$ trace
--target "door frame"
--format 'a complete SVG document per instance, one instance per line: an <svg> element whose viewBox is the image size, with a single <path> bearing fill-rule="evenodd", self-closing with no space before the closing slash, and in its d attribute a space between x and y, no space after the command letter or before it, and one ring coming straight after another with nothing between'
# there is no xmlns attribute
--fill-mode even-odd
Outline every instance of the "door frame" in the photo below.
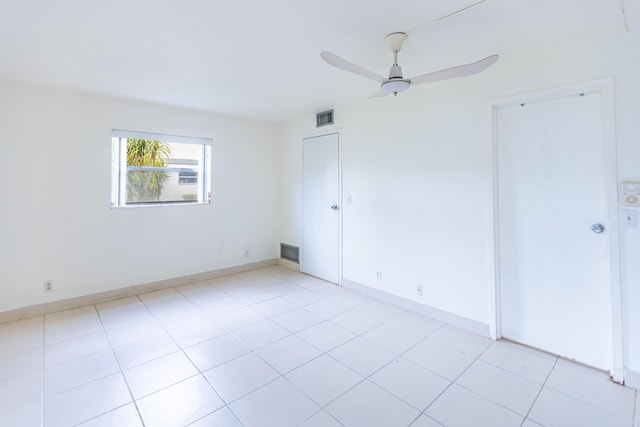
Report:
<svg viewBox="0 0 640 427"><path fill-rule="evenodd" d="M300 239L301 256L300 261L300 271L304 271L304 241L303 237L304 215L304 139L326 136L334 134L338 134L338 199L339 203L338 218L338 286L343 286L343 212L343 191L342 187L343 179L343 148L342 127L324 129L314 132L302 134L301 140L300 159L301 192L300 203L300 227L299 231Z"/></svg>
<svg viewBox="0 0 640 427"><path fill-rule="evenodd" d="M550 100L582 93L601 93L603 125L603 148L607 220L608 224L609 266L609 275L611 288L612 340L612 363L610 374L613 380L620 383L624 383L624 353L623 330L622 293L621 287L619 211L617 189L617 158L615 124L615 98L613 78L604 78L565 86L545 89L509 96L488 101L491 128L490 132L492 152L491 162L493 175L490 192L493 202L490 206L489 243L489 314L490 336L494 339L502 338L501 328L499 239L498 158L497 110L502 107L532 102Z"/></svg>

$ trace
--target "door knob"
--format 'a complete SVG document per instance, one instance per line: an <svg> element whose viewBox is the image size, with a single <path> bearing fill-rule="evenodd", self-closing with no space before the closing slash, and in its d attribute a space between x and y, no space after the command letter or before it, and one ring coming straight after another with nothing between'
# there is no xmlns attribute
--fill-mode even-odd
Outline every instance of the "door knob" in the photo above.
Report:
<svg viewBox="0 0 640 427"><path fill-rule="evenodd" d="M595 224L592 224L591 229L594 233L600 234L600 233L604 232L605 228L602 224L597 223L593 223Z"/></svg>
<svg viewBox="0 0 640 427"><path fill-rule="evenodd" d="M335 211L338 211L339 209L338 205L336 204L335 204L331 206L331 209Z"/></svg>

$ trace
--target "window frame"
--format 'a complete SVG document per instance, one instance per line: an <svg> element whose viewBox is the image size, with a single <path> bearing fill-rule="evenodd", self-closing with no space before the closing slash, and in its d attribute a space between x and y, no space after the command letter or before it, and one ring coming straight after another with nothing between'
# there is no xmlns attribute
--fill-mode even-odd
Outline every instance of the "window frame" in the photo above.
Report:
<svg viewBox="0 0 640 427"><path fill-rule="evenodd" d="M189 137L164 134L113 129L112 134L111 186L111 208L124 208L158 206L196 205L211 204L211 153L213 140L209 138ZM185 168L127 166L127 140L129 139L155 140L167 143L191 144L201 146L200 160L197 166L188 170L197 170L197 200L158 202L127 202L127 171L148 171L179 172Z"/></svg>

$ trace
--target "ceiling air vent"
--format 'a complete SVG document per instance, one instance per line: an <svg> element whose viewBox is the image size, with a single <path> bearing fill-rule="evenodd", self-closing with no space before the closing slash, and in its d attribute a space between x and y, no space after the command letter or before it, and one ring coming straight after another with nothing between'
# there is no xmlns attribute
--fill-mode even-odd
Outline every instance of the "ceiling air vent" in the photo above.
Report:
<svg viewBox="0 0 640 427"><path fill-rule="evenodd" d="M321 112L316 114L316 127L320 127L333 124L334 122L334 117L333 110L329 110L327 111Z"/></svg>

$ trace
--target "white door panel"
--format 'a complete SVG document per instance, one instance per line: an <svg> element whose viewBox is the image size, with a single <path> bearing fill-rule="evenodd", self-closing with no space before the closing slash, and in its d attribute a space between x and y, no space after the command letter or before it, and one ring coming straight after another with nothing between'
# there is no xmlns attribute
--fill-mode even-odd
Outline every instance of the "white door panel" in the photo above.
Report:
<svg viewBox="0 0 640 427"><path fill-rule="evenodd" d="M303 219L302 242L302 271L306 273L334 283L339 283L340 237L340 200L339 135L337 133L328 135L304 139L303 146Z"/></svg>
<svg viewBox="0 0 640 427"><path fill-rule="evenodd" d="M502 107L497 110L499 244L501 330L504 337L603 369L612 369L612 351L611 293L604 164L602 103L600 93L591 93L520 105ZM597 234L591 230L592 224L603 224L604 232Z"/></svg>

